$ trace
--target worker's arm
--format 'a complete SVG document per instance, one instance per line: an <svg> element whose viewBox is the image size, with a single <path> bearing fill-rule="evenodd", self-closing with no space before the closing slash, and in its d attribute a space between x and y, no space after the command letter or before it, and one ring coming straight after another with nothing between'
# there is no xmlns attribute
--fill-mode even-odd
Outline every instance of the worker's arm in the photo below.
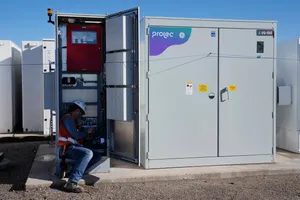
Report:
<svg viewBox="0 0 300 200"><path fill-rule="evenodd" d="M63 120L63 124L64 126L70 134L73 139L77 140L81 140L85 138L86 136L87 138L88 133L84 132L78 132L76 128L76 126L73 119L71 118L67 118Z"/></svg>

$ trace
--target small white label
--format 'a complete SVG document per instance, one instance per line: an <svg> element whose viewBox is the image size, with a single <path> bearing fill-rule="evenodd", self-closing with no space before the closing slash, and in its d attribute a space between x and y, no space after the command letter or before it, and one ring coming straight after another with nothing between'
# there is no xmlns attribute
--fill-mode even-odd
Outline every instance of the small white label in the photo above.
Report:
<svg viewBox="0 0 300 200"><path fill-rule="evenodd" d="M186 95L192 95L193 93L193 83L189 82L187 82L186 85Z"/></svg>
<svg viewBox="0 0 300 200"><path fill-rule="evenodd" d="M100 141L101 144L104 144L105 141L104 138L101 138Z"/></svg>

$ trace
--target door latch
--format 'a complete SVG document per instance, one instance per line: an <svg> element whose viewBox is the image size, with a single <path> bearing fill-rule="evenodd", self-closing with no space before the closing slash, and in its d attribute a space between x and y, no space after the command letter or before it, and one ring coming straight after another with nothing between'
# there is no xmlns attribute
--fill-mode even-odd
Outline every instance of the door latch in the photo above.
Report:
<svg viewBox="0 0 300 200"><path fill-rule="evenodd" d="M225 102L225 101L229 100L229 96L228 87L225 87L225 88L221 90L220 94L221 100L221 102Z"/></svg>

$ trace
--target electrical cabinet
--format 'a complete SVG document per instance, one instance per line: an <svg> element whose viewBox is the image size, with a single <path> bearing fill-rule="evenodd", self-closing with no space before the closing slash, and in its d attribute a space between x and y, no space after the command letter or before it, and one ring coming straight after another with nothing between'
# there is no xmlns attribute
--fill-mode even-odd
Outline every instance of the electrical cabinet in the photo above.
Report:
<svg viewBox="0 0 300 200"><path fill-rule="evenodd" d="M22 64L21 49L17 45L10 41L6 40L0 40L0 90L2 93L0 99L0 133L7 133L11 132L20 131L22 124L22 83L21 79L22 75L21 68Z"/></svg>
<svg viewBox="0 0 300 200"><path fill-rule="evenodd" d="M139 52L139 26L138 8L106 16L66 14L56 14L57 23L56 24L56 47L57 51L56 58L55 81L56 85L54 97L56 97L55 101L55 115L62 116L67 110L71 102L78 99L86 102L87 106L87 113L81 118L82 131L86 131L89 128L94 128L96 136L101 138L94 138L92 141L92 146L99 150L103 156L103 162L97 164L90 173L105 172L109 172L110 162L108 155L121 156L125 157L130 160L135 160L138 150L132 145L135 144L136 125L133 120L138 119L138 114L134 115L134 111L139 105L132 102L137 102L138 93L134 91L138 85L137 71L139 62L138 56ZM120 134L119 128L121 123L126 129L126 134ZM56 129L59 129L59 118L56 118ZM127 143L131 144L129 150L126 149ZM113 133L117 137L110 137ZM120 148L120 141L124 144ZM97 143L101 140L101 144Z"/></svg>
<svg viewBox="0 0 300 200"><path fill-rule="evenodd" d="M141 37L141 60L147 60L141 63L140 82L140 87L146 91L140 92L141 106L140 115L145 114L145 122L140 122L140 152L142 165L148 168L183 167L192 166L255 163L265 163L274 162L275 148L275 129L276 91L274 74L275 70L274 54L276 56L276 22L229 21L223 20L196 20L147 17L142 20Z"/></svg>
<svg viewBox="0 0 300 200"><path fill-rule="evenodd" d="M277 116L277 147L296 153L300 153L300 140L299 136L300 132L300 89L299 85L300 77L299 73L300 67L300 38L294 38L296 39L282 41L278 43L277 66L277 81L278 93Z"/></svg>
<svg viewBox="0 0 300 200"><path fill-rule="evenodd" d="M51 101L51 88L47 88L49 84L53 84L53 80L48 80L47 73L50 70L49 67L54 60L55 52L55 43L53 39L45 39L42 41L22 41L22 85L23 123L23 131L28 132L43 132L44 130L45 135L49 135L49 126L47 126L50 120L46 115L50 111L45 101ZM44 110L45 106L47 108Z"/></svg>

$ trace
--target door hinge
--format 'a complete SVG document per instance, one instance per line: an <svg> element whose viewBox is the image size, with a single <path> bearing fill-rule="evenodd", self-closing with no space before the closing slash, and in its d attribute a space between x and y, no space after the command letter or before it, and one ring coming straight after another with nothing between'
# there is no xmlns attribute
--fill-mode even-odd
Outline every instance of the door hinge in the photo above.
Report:
<svg viewBox="0 0 300 200"><path fill-rule="evenodd" d="M149 28L150 27L146 28L146 35L149 35Z"/></svg>
<svg viewBox="0 0 300 200"><path fill-rule="evenodd" d="M146 155L146 159L149 159L149 152L147 152Z"/></svg>
<svg viewBox="0 0 300 200"><path fill-rule="evenodd" d="M274 112L272 112L272 118L274 118Z"/></svg>
<svg viewBox="0 0 300 200"><path fill-rule="evenodd" d="M272 79L274 79L274 72L272 72Z"/></svg>
<svg viewBox="0 0 300 200"><path fill-rule="evenodd" d="M146 79L149 79L149 75L150 75L149 71L147 72L146 73Z"/></svg>
<svg viewBox="0 0 300 200"><path fill-rule="evenodd" d="M149 114L147 114L146 117L146 121L149 122Z"/></svg>

